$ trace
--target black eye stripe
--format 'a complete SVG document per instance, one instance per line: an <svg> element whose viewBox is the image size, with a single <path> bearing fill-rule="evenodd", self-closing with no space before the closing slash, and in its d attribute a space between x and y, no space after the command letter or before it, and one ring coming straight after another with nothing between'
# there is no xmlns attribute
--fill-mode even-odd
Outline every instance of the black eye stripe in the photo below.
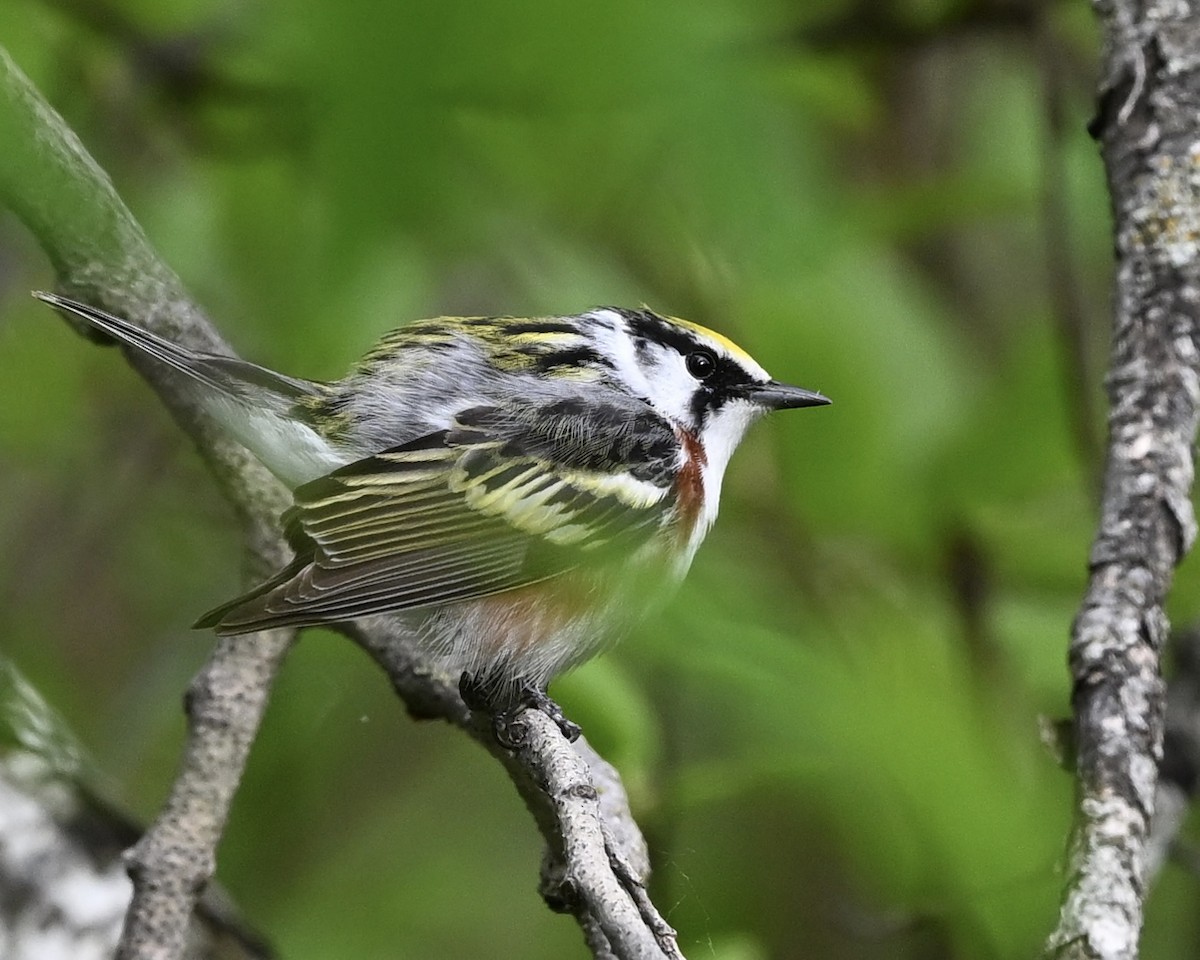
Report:
<svg viewBox="0 0 1200 960"><path fill-rule="evenodd" d="M652 345L671 347L684 358L688 373L698 382L689 405L693 424L699 429L710 415L732 400L745 396L746 388L755 378L736 360L698 342L697 335L647 310L628 310L610 307L625 319L627 331L634 338L639 361L646 362ZM712 359L713 370L701 375L691 368L698 361L691 359L702 352Z"/></svg>

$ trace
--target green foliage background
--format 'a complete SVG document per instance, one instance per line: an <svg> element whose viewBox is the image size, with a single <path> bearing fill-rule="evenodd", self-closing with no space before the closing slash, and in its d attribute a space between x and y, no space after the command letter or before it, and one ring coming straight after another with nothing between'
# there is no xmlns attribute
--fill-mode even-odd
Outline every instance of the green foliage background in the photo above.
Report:
<svg viewBox="0 0 1200 960"><path fill-rule="evenodd" d="M0 6L0 40L76 129L163 252L243 355L301 376L335 377L382 332L410 318L441 313L565 314L603 303L648 304L728 332L778 376L827 392L835 405L763 424L734 459L718 524L677 601L621 648L559 682L554 692L623 773L654 852L654 892L692 958L1007 958L1033 955L1055 917L1072 787L1039 739L1039 719L1068 712L1065 643L1085 573L1101 436L1110 239L1102 166L1086 133L1098 36L1084 3L1007 4L993 0L691 0L368 2L364 0L9 0ZM186 443L115 352L89 346L26 295L54 280L31 239L9 215L0 216L0 646L72 720L119 798L149 819L172 776L181 734L180 694L209 647L187 624L239 584L234 524ZM537 900L537 834L497 766L450 728L409 722L365 659L342 640L314 632L297 649L278 688L221 853L221 879L288 958L585 957L577 929ZM1193 957L1200 942L1194 877L1166 872L1151 901L1146 957ZM1170 612L1189 621L1200 603L1194 571L1184 566ZM1068 336L1061 303L1072 298L1081 332Z"/></svg>

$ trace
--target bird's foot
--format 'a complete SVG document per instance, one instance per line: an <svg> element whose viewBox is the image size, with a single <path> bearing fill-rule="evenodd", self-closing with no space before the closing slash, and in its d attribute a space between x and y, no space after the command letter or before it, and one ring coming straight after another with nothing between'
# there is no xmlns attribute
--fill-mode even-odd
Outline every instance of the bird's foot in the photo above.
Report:
<svg viewBox="0 0 1200 960"><path fill-rule="evenodd" d="M566 717L561 708L546 692L526 681L520 681L515 691L491 677L464 672L460 677L459 692L465 704L473 711L490 715L498 742L509 749L516 749L524 740L524 728L517 718L526 709L538 710L553 720L568 741L573 743L581 735L581 728Z"/></svg>
<svg viewBox="0 0 1200 960"><path fill-rule="evenodd" d="M524 685L520 691L521 703L522 707L538 710L551 719L558 727L566 739L570 742L575 742L581 734L581 727L567 718L559 704L544 691L530 685Z"/></svg>

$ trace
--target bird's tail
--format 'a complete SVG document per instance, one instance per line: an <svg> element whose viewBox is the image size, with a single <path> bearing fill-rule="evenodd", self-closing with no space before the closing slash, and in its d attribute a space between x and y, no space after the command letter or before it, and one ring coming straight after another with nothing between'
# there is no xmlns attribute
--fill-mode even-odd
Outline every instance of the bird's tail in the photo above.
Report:
<svg viewBox="0 0 1200 960"><path fill-rule="evenodd" d="M200 383L235 400L255 402L259 393L265 390L295 401L316 393L318 386L311 382L285 376L257 365L232 357L192 351L125 320L94 307L53 293L35 291L33 295L38 299L78 317L117 340L149 355Z"/></svg>
<svg viewBox="0 0 1200 960"><path fill-rule="evenodd" d="M323 474L344 462L312 426L303 421L304 400L321 395L322 384L287 376L238 358L189 350L121 318L81 302L52 293L37 291L33 296L84 321L122 343L152 357L190 379L199 388L198 395L205 409L279 477L293 486Z"/></svg>

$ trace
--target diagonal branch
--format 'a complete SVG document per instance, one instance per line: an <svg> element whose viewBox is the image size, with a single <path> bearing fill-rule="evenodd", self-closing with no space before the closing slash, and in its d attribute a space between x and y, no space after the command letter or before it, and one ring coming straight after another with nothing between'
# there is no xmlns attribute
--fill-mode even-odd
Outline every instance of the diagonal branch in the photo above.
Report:
<svg viewBox="0 0 1200 960"><path fill-rule="evenodd" d="M356 622L348 632L384 671L411 713L417 716L442 717L464 728L503 764L548 844L542 867L541 894L551 909L575 915L596 957L640 958L647 960L682 960L673 931L647 898L642 880L650 874L646 844L629 809L627 797L617 772L580 738L572 748L554 722L538 710L522 713L519 730L509 729L514 748L501 747L487 718L473 718L460 699L454 683L425 672L402 634L385 617Z"/></svg>
<svg viewBox="0 0 1200 960"><path fill-rule="evenodd" d="M596 957L648 960L680 958L673 932L648 901L641 880L649 872L645 848L615 771L583 745L578 751L536 712L523 715L524 736L513 751L500 748L485 725L474 721L448 680L425 672L409 640L390 631L385 621L355 623L347 632L376 660L415 716L447 719L481 741L502 762L543 832L548 848L541 889L549 904L576 916ZM161 335L198 350L230 351L185 291L178 277L162 262L104 174L63 122L0 48L0 199L22 219L53 263L62 289L116 314L129 315ZM118 957L169 960L181 956L188 918L215 865L215 851L274 680L294 637L287 630L219 641L210 660L193 681L187 700L189 731L178 775L161 815L126 857L135 889ZM195 443L241 523L249 572L256 577L282 564L287 554L276 523L288 494L245 450L218 434L164 370L135 355L128 357Z"/></svg>
<svg viewBox="0 0 1200 960"><path fill-rule="evenodd" d="M50 259L64 288L118 313L142 317L151 327L196 349L221 350L225 346L198 308L188 299L178 278L158 257L109 180L57 114L40 97L4 51L0 54L0 196L31 230ZM188 698L189 730L184 759L161 815L126 857L135 886L119 954L123 958L170 958L180 955L196 899L213 873L216 850L245 761L265 710L270 686L292 640L285 632L219 643L211 659L194 680ZM274 519L286 501L285 490L238 446L216 434L170 377L141 358L130 358L196 444L238 516L244 537L248 567L260 573L286 559Z"/></svg>
<svg viewBox="0 0 1200 960"><path fill-rule="evenodd" d="M1163 733L1163 688L1158 661L1168 627L1162 607L1177 565L1195 540L1196 525L1190 500L1200 387L1197 314L1200 309L1200 155L1195 118L1200 115L1200 13L1193 2L1098 1L1095 5L1106 31L1100 111L1092 129L1101 142L1114 212L1117 267L1113 341L1108 387L1110 405L1108 451L1099 530L1091 551L1089 584L1074 626L1070 650L1078 757L1078 816L1070 856L1070 876L1058 926L1047 946L1048 956L1126 960L1136 957L1146 888L1144 853L1153 807Z"/></svg>

